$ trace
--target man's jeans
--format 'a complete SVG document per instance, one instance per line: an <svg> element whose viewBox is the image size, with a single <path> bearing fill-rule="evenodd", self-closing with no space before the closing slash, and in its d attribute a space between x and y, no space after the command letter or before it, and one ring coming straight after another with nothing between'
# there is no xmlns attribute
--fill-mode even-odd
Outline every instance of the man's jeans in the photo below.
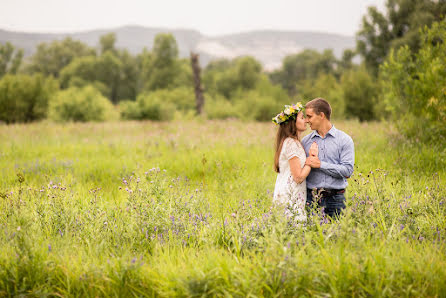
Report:
<svg viewBox="0 0 446 298"><path fill-rule="evenodd" d="M342 209L345 209L346 205L345 204L345 198L344 193L338 193L331 196L325 196L319 199L317 203L317 207L324 207L324 213L328 215L332 218L339 217L342 213ZM308 208L313 208L314 203L316 198L313 198L311 189L307 189L307 198L306 202Z"/></svg>

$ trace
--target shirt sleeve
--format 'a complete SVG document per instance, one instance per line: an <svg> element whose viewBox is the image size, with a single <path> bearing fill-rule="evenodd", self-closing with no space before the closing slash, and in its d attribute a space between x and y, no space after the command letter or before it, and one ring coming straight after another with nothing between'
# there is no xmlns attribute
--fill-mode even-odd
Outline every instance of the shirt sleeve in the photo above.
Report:
<svg viewBox="0 0 446 298"><path fill-rule="evenodd" d="M343 143L340 158L340 164L335 164L322 161L320 167L321 171L335 178L348 178L352 175L354 166L354 159L355 161L354 152L354 144L352 139L349 136Z"/></svg>
<svg viewBox="0 0 446 298"><path fill-rule="evenodd" d="M298 146L295 140L291 139L292 138L287 138L284 142L284 153L287 160L289 160L294 157L298 157Z"/></svg>

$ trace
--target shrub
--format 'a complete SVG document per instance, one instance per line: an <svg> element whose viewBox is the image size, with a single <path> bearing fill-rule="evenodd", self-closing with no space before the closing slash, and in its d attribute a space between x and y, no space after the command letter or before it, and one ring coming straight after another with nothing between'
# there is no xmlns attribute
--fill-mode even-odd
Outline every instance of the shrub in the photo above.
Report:
<svg viewBox="0 0 446 298"><path fill-rule="evenodd" d="M78 121L80 122L114 120L116 117L114 107L110 101L101 94L98 90L91 86L86 86L82 88L71 87L55 94L50 103L49 110L49 118L56 121Z"/></svg>
<svg viewBox="0 0 446 298"><path fill-rule="evenodd" d="M239 114L236 109L233 103L221 96L216 95L214 98L207 96L205 101L204 110L208 119L219 119L238 118Z"/></svg>
<svg viewBox="0 0 446 298"><path fill-rule="evenodd" d="M3 121L7 123L24 122L39 120L45 118L47 114L49 98L58 90L58 84L53 78L44 78L41 74L32 76L26 75L6 75L0 79L0 121Z"/></svg>
<svg viewBox="0 0 446 298"><path fill-rule="evenodd" d="M164 121L173 119L173 116L175 112L175 107L172 103L168 102L163 102L161 98L152 93L153 94L140 95L137 99L139 110L140 115L140 119L144 119L160 121Z"/></svg>
<svg viewBox="0 0 446 298"><path fill-rule="evenodd" d="M139 106L137 101L126 100L119 102L120 113L121 119L128 120L137 120L141 119L141 115Z"/></svg>
<svg viewBox="0 0 446 298"><path fill-rule="evenodd" d="M257 91L249 91L238 95L235 101L235 108L240 119L262 121L269 121L283 108L283 104L278 102L273 98L269 96L259 94ZM289 104L287 101L285 104Z"/></svg>
<svg viewBox="0 0 446 298"><path fill-rule="evenodd" d="M124 119L130 119L141 120L143 119L161 121L172 120L176 111L178 111L184 114L189 114L193 111L195 111L195 97L192 88L180 87L173 89L161 89L153 92L141 94L137 98L136 102L128 101L121 102L121 117Z"/></svg>

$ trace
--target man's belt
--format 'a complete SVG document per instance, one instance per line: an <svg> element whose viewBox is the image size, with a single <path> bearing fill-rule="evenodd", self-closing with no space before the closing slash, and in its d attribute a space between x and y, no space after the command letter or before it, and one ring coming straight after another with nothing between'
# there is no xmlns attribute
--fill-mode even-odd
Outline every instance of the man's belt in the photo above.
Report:
<svg viewBox="0 0 446 298"><path fill-rule="evenodd" d="M307 189L308 192L309 190L312 194L316 193L316 195L323 197L328 197L333 196L337 194L341 194L345 193L345 189L327 189L321 188L319 189Z"/></svg>

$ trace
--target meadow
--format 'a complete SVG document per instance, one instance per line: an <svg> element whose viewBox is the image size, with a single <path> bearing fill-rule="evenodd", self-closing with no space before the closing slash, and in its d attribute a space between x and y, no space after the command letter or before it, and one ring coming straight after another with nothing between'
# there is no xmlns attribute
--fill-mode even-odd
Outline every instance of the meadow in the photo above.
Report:
<svg viewBox="0 0 446 298"><path fill-rule="evenodd" d="M331 222L318 210L310 210L307 224L303 226L285 218L282 211L271 204L276 174L273 169L274 124L236 121L191 120L166 122L128 122L57 124L46 122L0 126L0 296L53 296L70 297L111 296L121 297L144 296L232 296L240 297L274 296L367 296L394 297L445 296L446 290L446 152L443 148L402 140L397 131L386 123L335 122L336 127L349 133L355 142L356 164L347 192L347 207L341 220Z"/></svg>

